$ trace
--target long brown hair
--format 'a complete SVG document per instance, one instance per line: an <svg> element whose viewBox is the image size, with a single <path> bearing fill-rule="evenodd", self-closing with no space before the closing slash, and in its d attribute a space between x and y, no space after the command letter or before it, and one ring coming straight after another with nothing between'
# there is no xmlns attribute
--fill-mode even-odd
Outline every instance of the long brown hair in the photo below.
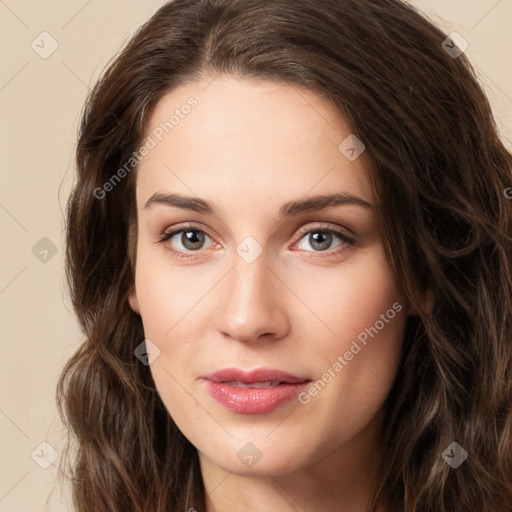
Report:
<svg viewBox="0 0 512 512"><path fill-rule="evenodd" d="M505 193L512 187L512 156L500 140L491 107L465 54L451 55L443 42L448 36L409 5L396 0L175 0L163 6L137 33L109 65L87 99L82 116L76 157L77 181L68 203L66 270L73 305L86 339L64 368L57 387L58 410L73 439L68 438L65 461L73 448L70 475L76 512L183 512L191 508L205 512L205 498L197 452L172 421L157 392L149 368L134 357L134 349L145 339L140 317L130 309L127 297L133 285L136 237L135 181L136 165L125 167L144 141L147 118L159 99L174 88L205 76L230 75L264 79L305 87L328 99L367 147L362 158L379 202L378 214L390 266L417 315L408 317L399 372L385 405L384 450L372 510L383 505L392 512L469 512L512 511L512 202ZM443 460L442 453L455 441L469 454L467 460L455 470ZM122 179L111 179L125 165Z"/></svg>

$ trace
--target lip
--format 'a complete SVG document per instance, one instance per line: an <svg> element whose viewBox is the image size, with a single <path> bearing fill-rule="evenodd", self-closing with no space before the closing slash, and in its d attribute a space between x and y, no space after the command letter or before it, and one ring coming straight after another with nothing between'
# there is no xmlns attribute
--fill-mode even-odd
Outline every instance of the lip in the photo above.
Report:
<svg viewBox="0 0 512 512"><path fill-rule="evenodd" d="M212 397L229 410L242 414L263 414L272 412L289 401L307 387L311 379L290 374L281 370L262 368L249 372L234 368L227 368L203 376L206 388ZM233 381L238 381L244 384L272 381L279 381L279 384L264 388L240 388L227 383Z"/></svg>
<svg viewBox="0 0 512 512"><path fill-rule="evenodd" d="M249 384L257 382L278 381L293 384L312 380L307 377L300 377L281 370L266 368L261 368L248 372L246 372L237 368L226 368L202 376L202 378L210 381L219 383L222 382L238 381Z"/></svg>

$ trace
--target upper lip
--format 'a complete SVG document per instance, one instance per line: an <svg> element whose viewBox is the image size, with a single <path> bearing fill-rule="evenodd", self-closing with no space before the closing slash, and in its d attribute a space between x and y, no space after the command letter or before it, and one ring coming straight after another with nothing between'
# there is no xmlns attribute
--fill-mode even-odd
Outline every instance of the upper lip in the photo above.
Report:
<svg viewBox="0 0 512 512"><path fill-rule="evenodd" d="M226 368L221 370L212 372L203 376L204 379L214 382L224 382L237 381L245 383L256 383L261 382L276 381L294 384L309 381L311 379L294 375L281 370L268 368L261 368L248 372L235 368Z"/></svg>

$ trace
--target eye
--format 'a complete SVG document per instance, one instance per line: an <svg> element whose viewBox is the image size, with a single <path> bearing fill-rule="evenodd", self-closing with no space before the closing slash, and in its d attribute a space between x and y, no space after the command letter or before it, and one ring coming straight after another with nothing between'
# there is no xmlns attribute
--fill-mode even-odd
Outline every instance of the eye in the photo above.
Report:
<svg viewBox="0 0 512 512"><path fill-rule="evenodd" d="M178 257L183 258L193 257L195 256L187 254L188 251L195 252L206 247L204 245L206 237L210 238L204 231L195 226L189 226L187 227L181 227L169 231L165 231L159 239L160 243L170 242L168 245L169 249ZM173 238L177 239L173 243ZM178 245L178 249L175 249L176 245Z"/></svg>
<svg viewBox="0 0 512 512"><path fill-rule="evenodd" d="M299 250L306 250L306 252L328 252L329 255L338 254L354 245L355 240L341 231L326 227L320 226L301 233L302 236L299 241ZM337 239L341 242L334 249L329 250L333 243ZM312 251L305 249L307 246L312 247ZM322 257L324 255L318 255Z"/></svg>
<svg viewBox="0 0 512 512"><path fill-rule="evenodd" d="M299 234L300 238L298 244L298 249L305 252L322 253L327 252L329 257L341 253L354 245L355 240L341 231L324 226L317 226L319 227L302 230ZM194 225L182 226L163 232L159 237L158 242L163 244L167 242L166 246L176 257L184 259L197 257L193 253L205 248L205 242L206 238L212 238L205 231ZM340 242L338 246L331 250L328 250L336 239ZM314 250L308 250L304 248L302 240L305 240L305 244L310 246ZM319 254L312 257L328 257L321 254ZM220 247L216 243L212 241L214 247Z"/></svg>

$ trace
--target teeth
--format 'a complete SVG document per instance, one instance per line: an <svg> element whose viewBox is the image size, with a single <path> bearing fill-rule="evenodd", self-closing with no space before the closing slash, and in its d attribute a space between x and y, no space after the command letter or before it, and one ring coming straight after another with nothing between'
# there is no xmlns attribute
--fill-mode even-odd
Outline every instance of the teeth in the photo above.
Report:
<svg viewBox="0 0 512 512"><path fill-rule="evenodd" d="M234 387L243 388L266 388L275 386L279 385L280 381L269 381L263 382L245 383L238 381L229 381L227 382L223 382L226 384Z"/></svg>

